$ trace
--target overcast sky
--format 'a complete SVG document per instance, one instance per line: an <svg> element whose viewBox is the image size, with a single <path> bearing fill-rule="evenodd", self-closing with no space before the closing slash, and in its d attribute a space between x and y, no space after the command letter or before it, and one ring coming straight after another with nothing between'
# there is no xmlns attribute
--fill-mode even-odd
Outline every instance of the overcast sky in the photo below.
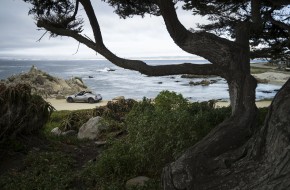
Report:
<svg viewBox="0 0 290 190"><path fill-rule="evenodd" d="M78 42L72 39L65 37L49 38L48 34L39 42L36 41L43 35L44 31L38 31L32 16L28 15L29 5L21 0L0 0L0 23L1 27L0 32L0 58L31 59L93 59L102 57L91 50L84 45L81 45L76 55L75 53L78 47ZM141 57L176 56L193 56L184 52L178 47L174 43L167 32L164 22L161 17L147 16L144 18L138 17L130 18L125 20L120 18L114 13L112 8L108 6L100 0L96 0L94 5L103 36L105 45L114 53L119 56L128 58ZM186 28L194 28L196 23L202 21L202 18L193 17L190 12L178 11L179 18ZM89 30L89 26L86 26L83 35L92 36L92 32Z"/></svg>

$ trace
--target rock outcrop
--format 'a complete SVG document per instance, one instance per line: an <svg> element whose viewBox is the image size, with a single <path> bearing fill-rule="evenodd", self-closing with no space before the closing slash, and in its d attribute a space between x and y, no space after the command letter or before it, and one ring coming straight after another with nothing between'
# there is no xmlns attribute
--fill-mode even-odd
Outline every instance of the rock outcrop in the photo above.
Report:
<svg viewBox="0 0 290 190"><path fill-rule="evenodd" d="M48 98L63 97L70 94L73 94L79 91L86 90L87 88L84 84L81 79L76 77L68 80L61 79L50 75L49 74L38 69L34 66L33 65L29 72L25 73L22 73L18 75L14 75L8 78L5 82L12 84L10 83L12 83L16 84L23 83L29 84L32 88L32 93L35 93L42 96L44 98Z"/></svg>
<svg viewBox="0 0 290 190"><path fill-rule="evenodd" d="M102 118L98 116L97 117L91 118L87 123L83 124L81 128L79 130L78 135L78 139L88 139L95 140L99 137L101 132L106 130L108 127L105 123L101 122Z"/></svg>

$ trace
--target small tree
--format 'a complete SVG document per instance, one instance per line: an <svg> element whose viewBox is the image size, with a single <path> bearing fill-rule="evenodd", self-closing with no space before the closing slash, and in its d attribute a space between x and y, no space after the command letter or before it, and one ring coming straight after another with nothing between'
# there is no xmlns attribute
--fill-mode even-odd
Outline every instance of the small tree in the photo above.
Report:
<svg viewBox="0 0 290 190"><path fill-rule="evenodd" d="M199 15L206 16L212 22L208 25L200 25L201 30L196 31L186 29L179 21L176 13L175 4L178 0L126 0L103 0L116 8L116 13L124 18L136 15L143 16L147 13L163 17L167 30L174 41L180 48L189 53L201 56L212 63L201 65L186 63L174 65L150 66L140 60L130 60L121 58L112 53L104 44L100 28L90 0L77 0L73 1L65 0L47 1L23 0L33 5L30 13L35 15L38 27L43 28L50 32L53 37L58 35L71 37L102 55L116 65L124 68L138 71L147 75L156 76L180 74L218 75L226 79L228 83L232 112L231 117L219 125L201 141L190 149L176 162L165 168L163 178L165 189L231 189L235 188L246 189L251 189L257 186L261 189L267 189L279 184L281 189L289 187L289 182L285 181L289 176L289 172L285 174L282 170L275 176L275 166L286 162L286 166L290 168L289 163L289 154L284 157L276 156L273 165L269 164L269 156L271 152L263 151L269 148L265 143L256 143L256 139L265 142L273 137L278 140L284 135L288 134L289 129L274 136L268 136L267 132L272 124L267 120L263 129L258 136L256 123L257 111L255 103L255 90L258 83L250 73L250 58L263 58L280 57L289 54L289 1L285 0L218 0L206 0L202 1L184 0L178 1L184 2L183 8ZM79 6L83 7L94 35L93 40L81 34L83 21L77 17ZM284 98L290 82L288 82L276 99L280 103L289 104ZM278 110L284 108L272 106L270 110L268 119L272 119L273 114ZM252 171L260 165L264 167L255 175ZM285 152L287 146L278 143L281 152ZM256 175L266 180L254 181L252 177ZM264 173L270 174L265 178ZM270 180L271 184L266 183Z"/></svg>

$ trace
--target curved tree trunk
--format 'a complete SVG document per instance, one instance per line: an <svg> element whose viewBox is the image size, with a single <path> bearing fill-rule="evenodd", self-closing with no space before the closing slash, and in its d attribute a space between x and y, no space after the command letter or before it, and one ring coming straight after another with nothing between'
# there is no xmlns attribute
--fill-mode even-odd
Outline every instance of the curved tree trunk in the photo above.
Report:
<svg viewBox="0 0 290 190"><path fill-rule="evenodd" d="M233 189L246 189L244 190L255 189L262 190L266 189L285 190L290 188L290 122L290 79L277 94L274 99L270 107L264 126L250 138L245 137L243 142L241 138L238 145L234 139L234 144L228 139L233 139L240 135L241 129L232 132L232 126L236 126L242 123L244 118L251 118L250 113L245 113L237 120L241 123L234 123L226 122L215 129L203 140L188 150L175 162L165 167L163 173L163 181L164 189L169 190L220 189L224 190ZM229 135L224 139L222 144L216 143L223 132L227 134L232 133L233 137Z"/></svg>

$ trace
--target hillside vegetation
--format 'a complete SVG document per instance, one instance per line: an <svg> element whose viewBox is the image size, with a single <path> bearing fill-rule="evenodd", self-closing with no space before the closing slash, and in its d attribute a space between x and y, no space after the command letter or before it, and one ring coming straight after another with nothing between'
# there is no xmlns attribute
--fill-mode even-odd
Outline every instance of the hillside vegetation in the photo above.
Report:
<svg viewBox="0 0 290 190"><path fill-rule="evenodd" d="M139 102L122 102L110 103L105 107L93 110L65 111L55 111L43 129L39 129L42 134L41 138L44 143L28 147L23 144L16 147L11 147L11 152L20 152L23 156L23 165L12 167L0 175L0 186L4 189L101 189L125 189L126 180L139 176L146 176L151 179L142 187L137 189L161 189L160 177L163 167L181 155L184 151L202 138L216 125L229 117L231 112L230 108L214 108L214 102L190 103L180 95L165 90L157 96L154 102L145 98ZM51 136L50 129L57 127L63 128L68 122L72 128L77 129L90 118L98 115L102 116L109 127L101 136L102 140L107 142L105 146L98 146L95 141L79 140L74 136ZM260 119L264 118L266 109L262 109Z"/></svg>

